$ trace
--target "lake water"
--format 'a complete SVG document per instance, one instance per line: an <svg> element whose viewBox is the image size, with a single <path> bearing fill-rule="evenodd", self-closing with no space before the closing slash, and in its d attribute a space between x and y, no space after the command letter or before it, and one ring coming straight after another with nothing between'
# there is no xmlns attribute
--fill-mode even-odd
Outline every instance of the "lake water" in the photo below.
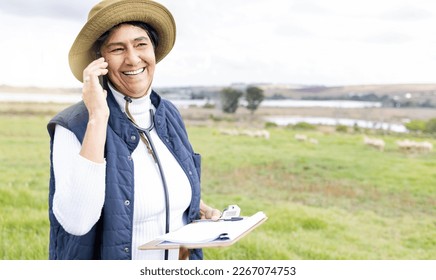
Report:
<svg viewBox="0 0 436 280"><path fill-rule="evenodd" d="M268 108L302 108L300 107L308 108L313 107L336 108L376 108L381 107L381 103L379 102L347 101L349 100L327 100L323 101L315 100L296 100L287 99L283 100L264 100L260 105L260 107ZM176 106L186 108L192 106L202 107L207 104L213 105L217 103L212 100L176 100L171 100ZM242 101L240 103L241 107L242 106L246 105L246 102Z"/></svg>
<svg viewBox="0 0 436 280"><path fill-rule="evenodd" d="M375 122L363 120L356 119L336 118L314 117L287 116L277 116L275 117L266 117L265 120L276 124L280 126L293 125L303 122L316 125L330 125L328 126L344 125L350 127L356 125L361 128L376 129L391 131L395 132L404 133L408 132L407 128L401 124L395 124L383 122Z"/></svg>
<svg viewBox="0 0 436 280"><path fill-rule="evenodd" d="M381 102L375 102L352 101L346 100L327 100L323 101L317 100L294 100L286 99L284 100L265 100L261 103L260 107L279 107L283 108L300 107L317 107L340 108L368 108L381 107ZM49 103L74 103L81 100L81 94L63 94L41 93L14 93L0 92L0 102L26 102ZM183 107L196 106L201 107L207 104L215 104L215 100L207 100L173 99L171 100L177 107ZM243 101L240 105L244 105Z"/></svg>
<svg viewBox="0 0 436 280"><path fill-rule="evenodd" d="M264 100L261 104L262 107L279 107L283 108L292 107L307 107L305 108L313 107L336 108L368 108L381 107L382 103L378 102L350 101L351 100L294 100L287 99L283 100Z"/></svg>
<svg viewBox="0 0 436 280"><path fill-rule="evenodd" d="M264 120L281 125L295 124L299 122L306 122L312 124L358 126L362 128L367 128L389 130L397 132L408 132L404 125L398 124L383 123L352 119L340 119L332 118L288 116L278 116L276 117L269 117ZM381 103L377 102L348 101L346 100L328 100L324 101L316 100L264 100L259 107L270 107L291 108L302 107L347 108L370 108L381 107ZM26 102L49 103L75 103L81 100L81 94L62 94L40 93L5 93L0 92L0 102ZM215 105L215 100L170 100L179 108L187 108L191 106L203 107L207 104Z"/></svg>

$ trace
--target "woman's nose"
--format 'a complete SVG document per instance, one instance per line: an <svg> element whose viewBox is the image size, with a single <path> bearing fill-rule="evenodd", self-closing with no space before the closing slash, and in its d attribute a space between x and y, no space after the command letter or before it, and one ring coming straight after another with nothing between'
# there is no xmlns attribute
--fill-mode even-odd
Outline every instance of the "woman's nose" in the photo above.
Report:
<svg viewBox="0 0 436 280"><path fill-rule="evenodd" d="M128 65L132 65L134 66L140 63L141 61L141 57L140 59L139 53L134 50L129 50L126 55L126 57L125 61Z"/></svg>

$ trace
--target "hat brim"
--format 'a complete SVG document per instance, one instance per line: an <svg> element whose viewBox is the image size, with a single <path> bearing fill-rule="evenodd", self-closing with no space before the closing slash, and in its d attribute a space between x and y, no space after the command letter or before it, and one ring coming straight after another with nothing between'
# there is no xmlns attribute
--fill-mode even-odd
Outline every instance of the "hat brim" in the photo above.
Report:
<svg viewBox="0 0 436 280"><path fill-rule="evenodd" d="M79 81L83 82L83 71L91 62L97 58L93 51L93 45L99 37L115 25L125 22L132 21L139 21L144 22L152 26L157 32L159 39L159 43L155 51L156 59L156 64L160 61L170 52L174 45L176 36L176 27L174 19L170 12L166 8L160 4L152 1L140 0L127 0L117 2L103 8L90 18L87 21L76 38L69 52L69 62L70 68L73 74Z"/></svg>

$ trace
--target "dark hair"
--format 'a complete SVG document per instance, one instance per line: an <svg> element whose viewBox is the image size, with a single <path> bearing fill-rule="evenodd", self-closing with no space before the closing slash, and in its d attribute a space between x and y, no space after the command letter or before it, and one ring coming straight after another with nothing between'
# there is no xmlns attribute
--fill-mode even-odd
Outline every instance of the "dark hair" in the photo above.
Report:
<svg viewBox="0 0 436 280"><path fill-rule="evenodd" d="M100 50L103 45L106 41L112 31L117 28L121 25L123 24L127 24L142 28L146 31L151 40L154 49L155 51L159 43L159 38L157 33L155 29L150 25L146 23L139 21L129 21L127 22L123 22L114 26L110 29L104 33L97 39L92 48L97 57L101 56Z"/></svg>

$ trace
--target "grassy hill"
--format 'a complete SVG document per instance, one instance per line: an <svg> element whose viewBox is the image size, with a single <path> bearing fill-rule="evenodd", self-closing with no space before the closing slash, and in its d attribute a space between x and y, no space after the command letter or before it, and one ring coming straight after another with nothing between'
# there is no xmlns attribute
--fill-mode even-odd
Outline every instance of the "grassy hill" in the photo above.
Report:
<svg viewBox="0 0 436 280"><path fill-rule="evenodd" d="M76 93L81 93L81 88L64 88L42 87L20 87L5 85L0 85L0 92L15 93L54 93L61 94Z"/></svg>
<svg viewBox="0 0 436 280"><path fill-rule="evenodd" d="M435 231L436 199L436 159L434 150L431 154L401 152L395 145L400 136L380 135L386 143L385 151L381 152L363 144L363 134L324 132L316 130L303 131L281 128L270 128L270 140L243 136L232 136L219 134L219 122L211 126L187 126L194 149L202 155L202 198L209 204L222 209L231 204L238 204L242 210L242 215L250 215L262 209L268 216L268 221L236 244L228 248L204 250L206 259L403 259L436 259ZM48 255L48 219L47 208L49 165L49 144L46 130L47 116L0 115L0 163L0 193L0 259L46 259ZM296 141L294 137L298 132L318 140L318 144ZM425 139L435 144L435 139Z"/></svg>

